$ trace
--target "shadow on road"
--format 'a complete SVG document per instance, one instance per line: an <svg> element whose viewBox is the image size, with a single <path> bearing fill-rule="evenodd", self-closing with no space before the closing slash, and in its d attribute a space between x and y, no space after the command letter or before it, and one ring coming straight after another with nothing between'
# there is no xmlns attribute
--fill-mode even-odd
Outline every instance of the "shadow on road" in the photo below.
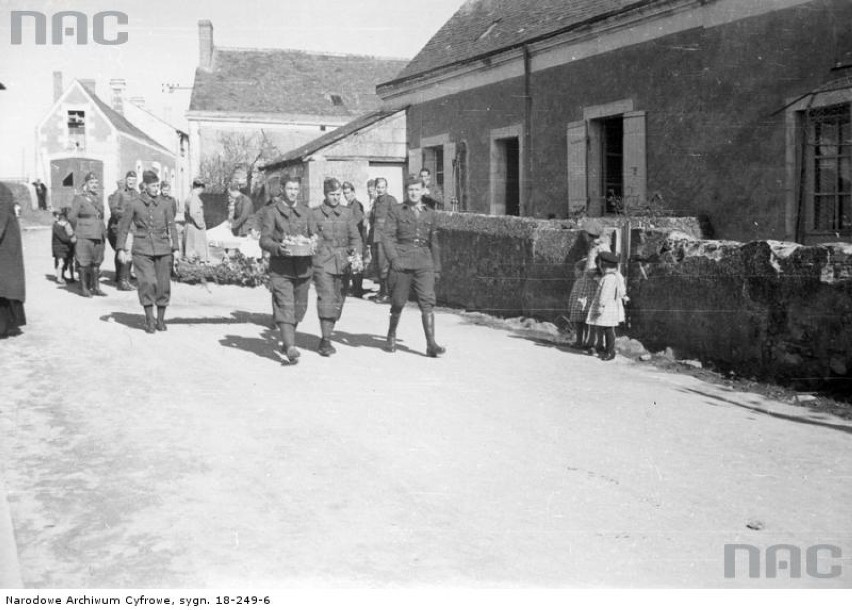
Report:
<svg viewBox="0 0 852 610"><path fill-rule="evenodd" d="M363 347L381 350L384 350L386 343L385 337L369 334L358 334L348 333L344 331L335 330L333 337L333 341L339 342L340 344L352 347ZM397 351L415 354L426 355L422 352L418 352L410 349L403 344L403 340L397 338Z"/></svg>
<svg viewBox="0 0 852 610"><path fill-rule="evenodd" d="M270 322L270 316L266 314L253 313L244 311L235 311L228 316L206 317L172 317L167 314L166 321L168 325L217 325L252 324L269 328ZM144 325L144 313L135 314L124 312L113 312L99 317L102 322L115 322L134 329L142 329Z"/></svg>
<svg viewBox="0 0 852 610"><path fill-rule="evenodd" d="M755 406L750 405L735 401L721 395L701 391L696 389L679 389L681 393L694 394L722 402L757 413L789 421L827 428L844 432L848 434L852 434L852 426L848 426L817 421L811 418L779 413ZM825 417L825 413L811 409L811 411L821 417Z"/></svg>
<svg viewBox="0 0 852 610"><path fill-rule="evenodd" d="M251 337L236 335L227 335L219 341L220 345L234 349L238 349L255 355L259 357L284 364L284 360L279 356L276 350L279 345L279 333L268 328L262 332L260 337ZM313 335L296 332L296 346L303 351L314 351L318 348L319 338Z"/></svg>

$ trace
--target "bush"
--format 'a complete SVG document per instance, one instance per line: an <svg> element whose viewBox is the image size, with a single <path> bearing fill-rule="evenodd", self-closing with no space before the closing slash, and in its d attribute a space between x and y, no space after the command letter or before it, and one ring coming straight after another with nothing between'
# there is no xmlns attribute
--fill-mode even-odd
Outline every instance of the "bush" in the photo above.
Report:
<svg viewBox="0 0 852 610"><path fill-rule="evenodd" d="M247 258L237 251L234 255L227 257L219 264L204 263L197 260L179 260L176 267L175 279L180 282L194 284L212 282L218 284L254 287L262 285L268 285L268 265L266 261Z"/></svg>

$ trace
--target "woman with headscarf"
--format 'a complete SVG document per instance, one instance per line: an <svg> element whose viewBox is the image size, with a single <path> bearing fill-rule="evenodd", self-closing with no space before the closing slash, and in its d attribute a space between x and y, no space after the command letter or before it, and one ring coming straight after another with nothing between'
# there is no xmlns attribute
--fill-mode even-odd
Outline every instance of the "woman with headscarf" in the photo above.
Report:
<svg viewBox="0 0 852 610"><path fill-rule="evenodd" d="M0 271L0 339L21 334L20 327L26 324L24 307L25 295L25 282L23 256L21 233L12 193L6 186L0 183Z"/></svg>

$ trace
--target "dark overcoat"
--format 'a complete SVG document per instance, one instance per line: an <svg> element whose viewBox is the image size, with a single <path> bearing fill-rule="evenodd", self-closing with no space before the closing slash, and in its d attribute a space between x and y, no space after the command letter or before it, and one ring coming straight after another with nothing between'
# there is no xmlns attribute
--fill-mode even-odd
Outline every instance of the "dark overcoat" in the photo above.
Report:
<svg viewBox="0 0 852 610"><path fill-rule="evenodd" d="M25 278L21 232L19 222L14 210L14 202L11 192L0 183L0 297L25 302Z"/></svg>

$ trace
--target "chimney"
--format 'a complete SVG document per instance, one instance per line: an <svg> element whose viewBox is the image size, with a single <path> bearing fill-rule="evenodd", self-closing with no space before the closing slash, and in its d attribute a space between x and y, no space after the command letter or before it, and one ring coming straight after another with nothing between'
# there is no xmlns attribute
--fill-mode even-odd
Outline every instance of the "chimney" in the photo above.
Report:
<svg viewBox="0 0 852 610"><path fill-rule="evenodd" d="M213 62L213 51L214 47L213 38L213 28L211 20L199 20L198 24L199 30L199 67L206 70L211 70Z"/></svg>
<svg viewBox="0 0 852 610"><path fill-rule="evenodd" d="M53 80L54 102L58 101L61 96L63 92L63 75L61 71L53 71Z"/></svg>
<svg viewBox="0 0 852 610"><path fill-rule="evenodd" d="M96 88L96 83L95 79L79 79L79 81L84 88L93 94L97 93L95 90Z"/></svg>
<svg viewBox="0 0 852 610"><path fill-rule="evenodd" d="M108 81L112 92L111 105L114 110L120 114L124 115L124 94L126 87L126 83L125 79L115 78Z"/></svg>

